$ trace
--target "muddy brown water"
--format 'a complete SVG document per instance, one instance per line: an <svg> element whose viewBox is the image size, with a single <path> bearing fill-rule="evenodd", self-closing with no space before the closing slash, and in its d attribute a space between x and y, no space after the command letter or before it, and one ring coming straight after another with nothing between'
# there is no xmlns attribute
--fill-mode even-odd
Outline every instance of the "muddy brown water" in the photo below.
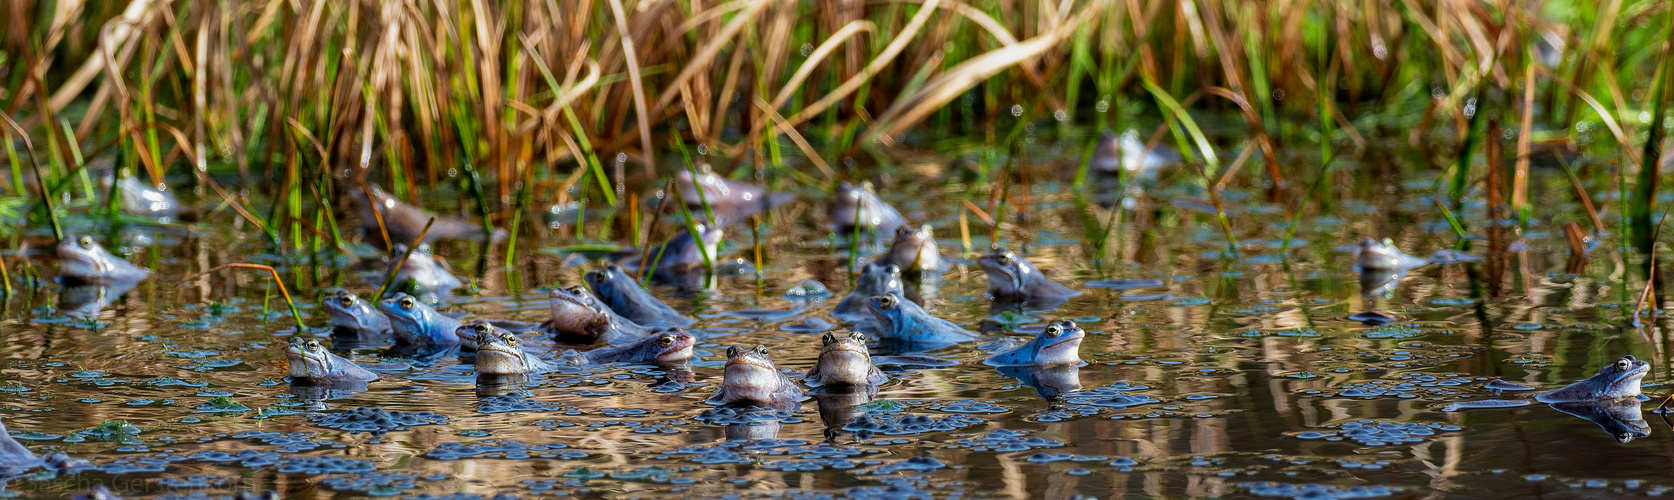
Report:
<svg viewBox="0 0 1674 500"><path fill-rule="evenodd" d="M452 361L388 372L365 391L322 395L289 388L281 347L296 331L275 293L262 315L266 279L253 273L219 274L178 287L175 279L222 263L254 260L261 241L218 232L124 231L133 260L156 273L105 308L95 322L67 319L58 310L60 285L49 282L10 299L0 320L0 415L11 432L39 455L58 450L89 463L79 472L8 479L3 496L55 498L101 483L128 497L215 498L241 490L276 491L288 498L382 496L789 497L1212 497L1572 497L1657 495L1673 489L1674 441L1652 398L1639 407L1588 413L1604 425L1531 401L1535 391L1496 393L1485 386L1495 378L1548 390L1586 377L1625 353L1653 361L1645 393L1662 397L1669 356L1657 330L1627 326L1644 272L1608 241L1582 267L1571 267L1560 221L1578 220L1561 173L1538 174L1536 199L1555 207L1522 235L1507 226L1491 239L1478 204L1464 212L1473 238L1467 254L1488 260L1418 268L1385 296L1363 296L1346 246L1358 236L1391 236L1406 252L1424 257L1457 241L1430 203L1419 201L1434 176L1396 185L1364 177L1335 180L1330 211L1310 209L1289 252L1278 251L1287 204L1268 202L1264 192L1232 190L1226 197L1242 256L1224 258L1225 238L1186 188L1155 186L1135 195L1100 260L1087 234L1110 217L1111 188L1083 204L1047 173L1032 179L1029 218L1002 231L1003 242L1082 294L1053 310L996 315L984 295L987 279L962 247L956 206L966 185L895 185L884 192L911 220L935 223L943 252L962 261L937 281L913 287L933 312L989 337L936 352L959 366L900 372L874 398L809 400L795 412L728 425L706 414L727 346L767 345L781 368L802 372L818 353L818 334L793 330L811 317L845 328L829 311L848 289L844 250L819 228L824 203L806 198L769 215L761 225L765 278L721 277L707 290L654 292L699 320L701 335L688 383L671 382L667 368L624 366L554 372L522 385L479 391L469 368ZM577 284L593 263L566 268L551 250L575 239L551 236L522 242L518 263L477 276L481 293L451 296L442 310L536 322L545 311L544 287ZM1086 366L1020 378L981 364L980 345L1071 318L1089 332L1080 349ZM411 426L379 434L328 427L329 417L362 407L424 414ZM309 337L329 340L329 323L311 285L297 292ZM376 288L369 271L323 265L320 274L364 296ZM815 300L786 299L784 291L808 278L824 283L835 295ZM727 257L755 258L748 227L732 226ZM480 249L455 242L438 250L465 271ZM1620 419L1642 416L1650 434L1619 443ZM1367 326L1349 317L1371 308L1396 315L1393 325ZM1444 411L1453 402L1508 399L1528 405ZM87 433L105 421L127 421L138 433ZM987 250L987 231L972 218L972 250ZM286 281L314 283L300 262ZM354 359L374 362L378 349L362 349Z"/></svg>

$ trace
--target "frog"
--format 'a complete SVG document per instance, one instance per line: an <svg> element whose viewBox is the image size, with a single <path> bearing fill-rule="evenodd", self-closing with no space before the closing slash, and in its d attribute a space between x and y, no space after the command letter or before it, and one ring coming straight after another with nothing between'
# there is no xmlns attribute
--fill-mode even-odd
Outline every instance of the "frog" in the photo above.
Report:
<svg viewBox="0 0 1674 500"><path fill-rule="evenodd" d="M841 334L825 333L822 337L822 347L815 365L804 374L801 381L810 387L833 386L858 386L875 387L889 380L872 361L866 342L866 336L857 330Z"/></svg>
<svg viewBox="0 0 1674 500"><path fill-rule="evenodd" d="M1085 337L1085 333L1072 319L1050 323L1036 336L1024 344L993 355L985 359L983 363L993 366L1037 366L1080 365L1082 361L1079 356L1079 346Z"/></svg>
<svg viewBox="0 0 1674 500"><path fill-rule="evenodd" d="M421 245L408 254L405 244L397 244L395 255L407 254L407 259L400 261L400 267L396 269L393 283L405 283L410 281L427 291L442 293L464 286L464 281L453 275L442 262L435 257L429 245Z"/></svg>
<svg viewBox="0 0 1674 500"><path fill-rule="evenodd" d="M1002 246L992 246L989 253L979 258L978 263L986 273L989 281L989 294L996 301L1059 303L1071 297L1080 296L1081 292L1069 288L1055 282L1045 276L1031 263Z"/></svg>
<svg viewBox="0 0 1674 500"><path fill-rule="evenodd" d="M853 290L838 303L833 310L833 316L846 320L863 322L871 319L872 315L866 305L867 299L874 296L887 295L906 296L899 267L892 264L879 265L867 262L863 267Z"/></svg>
<svg viewBox="0 0 1674 500"><path fill-rule="evenodd" d="M1363 273L1373 271L1402 271L1424 266L1430 262L1427 260L1406 254L1396 247L1391 239L1385 237L1381 242L1370 238L1363 238L1355 250L1356 256L1356 267Z"/></svg>
<svg viewBox="0 0 1674 500"><path fill-rule="evenodd" d="M149 276L150 271L136 266L110 253L90 236L84 235L68 235L56 246L57 254L60 260L60 278L68 284L99 284L137 282Z"/></svg>
<svg viewBox="0 0 1674 500"><path fill-rule="evenodd" d="M701 222L695 222L692 231L678 230L663 243L647 248L642 255L638 249L624 249L620 254L624 256L618 263L626 270L639 274L643 273L642 268L649 267L652 274L652 279L660 283L680 283L683 276L702 272L719 259L719 250L724 234L720 227ZM694 232L698 235L697 239L692 238Z"/></svg>
<svg viewBox="0 0 1674 500"><path fill-rule="evenodd" d="M678 171L674 177L675 187L691 212L700 213L705 205L719 218L730 221L743 221L756 214L788 203L796 199L793 195L770 192L763 186L727 179L716 174L710 165L706 163L696 169L696 176L689 170Z"/></svg>
<svg viewBox="0 0 1674 500"><path fill-rule="evenodd" d="M612 264L586 273L585 280L595 297L622 317L646 327L686 327L696 322L682 315L666 304L654 297L636 281L619 265Z"/></svg>
<svg viewBox="0 0 1674 500"><path fill-rule="evenodd" d="M1649 372L1650 366L1646 361L1637 360L1633 355L1624 355L1602 369L1591 378L1577 382L1556 390L1537 395L1536 400L1547 403L1587 401L1604 401L1637 398L1641 395L1641 381Z"/></svg>
<svg viewBox="0 0 1674 500"><path fill-rule="evenodd" d="M380 248L394 248L395 244L413 244L423 234L422 243L434 243L443 239L481 239L486 235L490 241L502 241L508 234L502 229L495 228L489 233L484 233L482 224L474 223L459 218L433 214L421 208L397 199L374 184L367 184L364 190L357 186L347 188L350 198L360 213L362 225L368 240ZM435 219L426 232L425 227L431 218ZM388 236L388 245L384 239L385 230Z"/></svg>
<svg viewBox="0 0 1674 500"><path fill-rule="evenodd" d="M379 301L379 308L390 321L396 341L395 353L423 357L455 350L460 347L460 339L456 332L461 325L459 320L440 314L427 303L405 293L397 293L393 296Z"/></svg>
<svg viewBox="0 0 1674 500"><path fill-rule="evenodd" d="M603 304L584 286L557 287L548 292L551 318L537 326L538 330L549 333L558 341L576 344L618 344L642 338L650 334L646 328L622 316Z"/></svg>
<svg viewBox="0 0 1674 500"><path fill-rule="evenodd" d="M322 306L331 318L335 329L346 330L357 335L371 337L380 336L391 332L392 328L388 317L371 303L346 290L336 289L331 291L322 300Z"/></svg>
<svg viewBox="0 0 1674 500"><path fill-rule="evenodd" d="M347 386L362 385L379 379L378 375L345 358L331 352L317 340L294 337L285 348L290 383L299 386Z"/></svg>
<svg viewBox="0 0 1674 500"><path fill-rule="evenodd" d="M874 233L890 234L900 227L906 225L906 220L896 209L881 200L870 182L862 182L858 185L843 181L837 187L833 203L829 211L829 225L834 233L839 237L853 234L857 227L864 233Z"/></svg>
<svg viewBox="0 0 1674 500"><path fill-rule="evenodd" d="M722 382L713 396L706 401L715 405L744 404L773 407L797 405L808 398L803 389L778 369L771 359L768 348L760 344L751 349L742 349L737 346L729 347Z"/></svg>
<svg viewBox="0 0 1674 500"><path fill-rule="evenodd" d="M889 249L874 261L879 265L894 265L900 268L903 273L937 273L945 271L951 267L945 258L940 255L938 246L933 236L933 227L927 223L918 227L902 226L896 229L894 239Z"/></svg>
<svg viewBox="0 0 1674 500"><path fill-rule="evenodd" d="M976 339L978 335L943 319L931 315L916 304L900 296L886 294L869 298L867 304L873 315L879 342L892 344L909 349L917 348L930 349Z"/></svg>
<svg viewBox="0 0 1674 500"><path fill-rule="evenodd" d="M522 346L519 338L512 332L492 326L485 322L474 322L474 325L485 326L489 331L478 336L476 354L474 361L476 372L480 375L498 376L539 374L555 369L555 365L531 353Z"/></svg>
<svg viewBox="0 0 1674 500"><path fill-rule="evenodd" d="M1114 174L1124 171L1131 177L1143 179L1154 179L1163 168L1181 162L1181 155L1168 145L1158 144L1148 148L1146 143L1139 141L1136 131L1118 135L1112 131L1107 130L1102 133L1090 161L1091 168L1099 172Z"/></svg>
<svg viewBox="0 0 1674 500"><path fill-rule="evenodd" d="M609 363L652 364L666 365L686 361L692 357L692 348L696 341L696 337L677 327L653 334L630 343L615 346L605 347L583 352L568 350L558 357L557 363L562 365L583 366Z"/></svg>
<svg viewBox="0 0 1674 500"><path fill-rule="evenodd" d="M2 420L0 420L0 477L17 475L41 465L43 461L35 455L20 443L9 435Z"/></svg>

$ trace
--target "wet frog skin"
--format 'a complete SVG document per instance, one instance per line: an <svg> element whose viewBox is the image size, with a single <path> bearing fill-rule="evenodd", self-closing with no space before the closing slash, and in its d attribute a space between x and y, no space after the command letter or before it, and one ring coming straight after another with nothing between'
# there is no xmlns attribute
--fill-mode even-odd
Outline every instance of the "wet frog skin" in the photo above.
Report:
<svg viewBox="0 0 1674 500"><path fill-rule="evenodd" d="M869 298L867 303L874 316L878 340L910 348L930 349L975 339L979 336L944 319L932 316L916 304L897 295L882 295Z"/></svg>
<svg viewBox="0 0 1674 500"><path fill-rule="evenodd" d="M68 235L56 246L57 254L60 260L60 276L68 282L97 284L138 281L148 276L150 271L138 267L112 254L87 235L78 236Z"/></svg>
<svg viewBox="0 0 1674 500"><path fill-rule="evenodd" d="M750 404L774 407L780 407L799 403L807 398L805 392L787 376L779 371L771 359L767 347L759 345L752 349L745 350L735 346L728 349L728 360L725 366L722 382L715 395L707 400L712 404Z"/></svg>
<svg viewBox="0 0 1674 500"><path fill-rule="evenodd" d="M700 222L695 224L694 229L699 238L694 239L691 231L677 230L665 243L648 248L645 254L639 256L636 249L631 249L635 254L619 262L624 269L638 274L642 268L649 268L653 275L653 279L665 282L677 282L681 276L705 269L708 264L717 260L720 244L724 236L722 229Z"/></svg>
<svg viewBox="0 0 1674 500"><path fill-rule="evenodd" d="M903 226L897 229L894 239L889 250L874 262L880 265L895 265L906 273L932 273L946 271L950 266L940 254L938 246L933 237L933 226L926 224L917 228Z"/></svg>
<svg viewBox="0 0 1674 500"><path fill-rule="evenodd" d="M621 266L612 265L586 273L585 279L594 296L622 317L646 327L687 327L696 321L682 315L653 296L636 282Z"/></svg>
<svg viewBox="0 0 1674 500"><path fill-rule="evenodd" d="M395 244L411 244L420 234L433 216L435 220L425 234L422 243L432 243L444 239L481 239L484 235L481 225L453 217L436 215L396 198L375 185L367 185L367 189L351 188L347 190L360 214L363 228L367 236L367 242L385 248L383 231L387 231L391 248ZM490 238L497 241L506 237L503 230L495 229ZM378 221L380 216L384 224L381 229ZM370 202L365 191L371 191Z"/></svg>
<svg viewBox="0 0 1674 500"><path fill-rule="evenodd" d="M426 303L404 293L398 293L379 302L379 308L388 318L397 341L397 346L421 356L443 352L458 347L461 342L455 331L462 325L458 320L442 315Z"/></svg>
<svg viewBox="0 0 1674 500"><path fill-rule="evenodd" d="M1600 401L1636 398L1641 395L1641 381L1650 369L1649 364L1630 355L1625 355L1602 369L1591 378L1574 383L1563 388L1535 396L1538 401L1549 403L1587 401Z"/></svg>
<svg viewBox="0 0 1674 500"><path fill-rule="evenodd" d="M317 340L293 338L285 348L290 382L294 385L328 386L349 385L361 385L379 379L377 375L349 360L332 353Z"/></svg>
<svg viewBox="0 0 1674 500"><path fill-rule="evenodd" d="M768 192L765 187L724 178L716 174L709 165L705 164L698 171L696 177L690 170L679 170L674 177L675 186L684 202L695 212L703 210L703 206L706 202L710 210L723 220L735 222L747 220L750 216L794 200L794 195Z"/></svg>
<svg viewBox="0 0 1674 500"><path fill-rule="evenodd" d="M6 429L2 420L0 420L0 476L18 474L40 465L41 460L21 444L10 436Z"/></svg>
<svg viewBox="0 0 1674 500"><path fill-rule="evenodd" d="M1356 265L1361 272L1380 270L1407 270L1428 264L1427 260L1405 254L1394 245L1392 240L1386 238L1380 242L1370 238L1363 238L1356 250L1357 256Z"/></svg>
<svg viewBox="0 0 1674 500"><path fill-rule="evenodd" d="M480 336L474 362L476 371L480 375L498 376L538 374L553 370L555 366L524 349L516 335L506 330L482 323L490 331Z"/></svg>
<svg viewBox="0 0 1674 500"><path fill-rule="evenodd" d="M666 365L686 361L692 357L692 348L696 342L696 337L678 328L674 328L657 333L628 344L601 348L583 352L568 350L559 359L557 363L574 366L581 366L611 363Z"/></svg>
<svg viewBox="0 0 1674 500"><path fill-rule="evenodd" d="M858 225L861 232L875 232L887 234L906 224L904 217L893 207L879 199L871 182L863 182L858 185L845 182L839 184L833 204L829 212L829 224L836 235L840 236L852 234Z"/></svg>
<svg viewBox="0 0 1674 500"><path fill-rule="evenodd" d="M327 312L336 328L350 330L356 334L367 336L376 336L390 332L392 328L388 317L382 312L376 309L372 304L345 290L335 290L322 300L322 306Z"/></svg>
<svg viewBox="0 0 1674 500"><path fill-rule="evenodd" d="M1072 321L1067 320L1048 324L1035 338L1022 345L991 356L983 361L990 366L1041 366L1078 365L1083 361L1079 358L1079 346L1085 337L1085 332Z"/></svg>
<svg viewBox="0 0 1674 500"><path fill-rule="evenodd" d="M802 378L803 383L811 387L830 386L862 386L875 387L889 379L873 364L869 351L865 343L866 337L860 332L849 332L842 334L827 333L822 336L822 348L815 365Z"/></svg>
<svg viewBox="0 0 1674 500"><path fill-rule="evenodd" d="M833 316L851 321L872 319L872 315L866 304L868 298L875 296L888 295L904 296L905 293L899 268L893 265L880 265L868 263L863 267L854 289L839 302L833 311Z"/></svg>
<svg viewBox="0 0 1674 500"><path fill-rule="evenodd" d="M1125 169L1131 176L1146 179L1154 179L1162 168L1172 164L1179 163L1181 159L1179 153L1172 148L1159 143L1147 150L1146 145L1135 137L1120 135L1107 130L1101 136L1090 161L1090 166L1098 171L1113 175Z"/></svg>
<svg viewBox="0 0 1674 500"><path fill-rule="evenodd" d="M539 330L552 334L554 338L562 342L578 344L617 344L642 338L649 334L647 329L620 315L597 299L589 290L580 286L554 288L548 293L549 298L551 318L537 326Z"/></svg>
<svg viewBox="0 0 1674 500"><path fill-rule="evenodd" d="M1061 301L1068 298L1081 295L1081 292L1068 288L1053 281L1045 276L1031 263L1003 247L994 246L988 254L979 258L978 263L986 273L990 283L989 292L993 299L1003 301Z"/></svg>

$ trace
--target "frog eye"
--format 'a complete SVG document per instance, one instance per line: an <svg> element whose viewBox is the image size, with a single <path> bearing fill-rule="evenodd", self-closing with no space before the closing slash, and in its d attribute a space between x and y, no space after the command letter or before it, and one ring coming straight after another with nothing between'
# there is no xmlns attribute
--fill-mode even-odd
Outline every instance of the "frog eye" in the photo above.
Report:
<svg viewBox="0 0 1674 500"><path fill-rule="evenodd" d="M1615 362L1615 367L1617 370L1626 371L1631 367L1631 363L1625 359L1620 359Z"/></svg>
<svg viewBox="0 0 1674 500"><path fill-rule="evenodd" d="M415 308L417 304L415 299L410 296L403 296L398 300L398 305L405 310L411 310Z"/></svg>
<svg viewBox="0 0 1674 500"><path fill-rule="evenodd" d="M898 265L893 264L889 264L884 267L885 272L891 275L899 275L901 271Z"/></svg>
<svg viewBox="0 0 1674 500"><path fill-rule="evenodd" d="M997 251L994 257L997 262L1001 264L1010 264L1012 259L1012 255L1008 252L1001 251Z"/></svg>
<svg viewBox="0 0 1674 500"><path fill-rule="evenodd" d="M879 298L879 305L884 308L892 308L896 306L897 300L894 295L884 295Z"/></svg>
<svg viewBox="0 0 1674 500"><path fill-rule="evenodd" d="M512 346L516 346L518 341L517 337L511 333L506 333L501 336L501 340L508 345Z"/></svg>
<svg viewBox="0 0 1674 500"><path fill-rule="evenodd" d="M312 351L319 351L321 347L318 341L313 340L309 340L305 342L304 346L307 350Z"/></svg>
<svg viewBox="0 0 1674 500"><path fill-rule="evenodd" d="M896 229L896 237L901 237L909 235L914 231L910 226L901 226Z"/></svg>
<svg viewBox="0 0 1674 500"><path fill-rule="evenodd" d="M1045 328L1044 333L1047 337L1057 337L1063 333L1063 328L1057 324L1050 324Z"/></svg>
<svg viewBox="0 0 1674 500"><path fill-rule="evenodd" d="M730 358L738 357L741 351L735 346L730 346L727 351L727 356Z"/></svg>
<svg viewBox="0 0 1674 500"><path fill-rule="evenodd" d="M829 344L835 341L836 337L829 333L823 334L821 339L823 344Z"/></svg>
<svg viewBox="0 0 1674 500"><path fill-rule="evenodd" d="M769 355L768 348L762 345L757 345L753 350L754 353L764 357Z"/></svg>
<svg viewBox="0 0 1674 500"><path fill-rule="evenodd" d="M1632 434L1627 432L1622 432L1616 436L1619 443L1625 444L1631 441L1633 438Z"/></svg>
<svg viewBox="0 0 1674 500"><path fill-rule="evenodd" d="M657 342L659 346L666 347L673 345L675 341L674 337L671 335L663 335L658 338Z"/></svg>
<svg viewBox="0 0 1674 500"><path fill-rule="evenodd" d="M78 244L84 249L88 249L90 250L95 247L94 240L89 236L83 235L78 238Z"/></svg>
<svg viewBox="0 0 1674 500"><path fill-rule="evenodd" d="M582 295L585 289L580 286L571 286L563 289L565 291L573 295Z"/></svg>
<svg viewBox="0 0 1674 500"><path fill-rule="evenodd" d="M609 269L599 269L587 274L589 280L596 284L602 284L608 281L610 273Z"/></svg>
<svg viewBox="0 0 1674 500"><path fill-rule="evenodd" d="M340 297L338 301L341 306L346 308L354 305L356 301L356 297L352 295L346 295L341 297Z"/></svg>
<svg viewBox="0 0 1674 500"><path fill-rule="evenodd" d="M865 342L866 338L865 334L857 331L850 333L849 338L856 341Z"/></svg>
<svg viewBox="0 0 1674 500"><path fill-rule="evenodd" d="M482 322L478 322L473 325L475 331L479 333L488 333L491 329L489 324Z"/></svg>

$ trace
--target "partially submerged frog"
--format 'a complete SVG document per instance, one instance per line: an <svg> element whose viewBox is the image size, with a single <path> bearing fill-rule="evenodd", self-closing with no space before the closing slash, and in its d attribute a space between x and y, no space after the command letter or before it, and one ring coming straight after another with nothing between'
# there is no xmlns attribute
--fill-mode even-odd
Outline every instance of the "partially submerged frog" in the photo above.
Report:
<svg viewBox="0 0 1674 500"><path fill-rule="evenodd" d="M906 224L904 217L893 207L879 199L870 182L862 182L859 186L844 181L838 185L834 201L829 213L829 223L834 233L840 237L852 234L857 226L861 232L875 232L887 234Z"/></svg>
<svg viewBox="0 0 1674 500"><path fill-rule="evenodd" d="M540 324L537 329L550 333L561 342L580 344L616 344L644 337L648 334L647 329L623 317L601 303L592 293L582 286L554 288L549 293L551 319Z"/></svg>
<svg viewBox="0 0 1674 500"><path fill-rule="evenodd" d="M875 387L889 379L873 363L868 349L865 343L866 337L862 332L851 332L843 334L826 333L822 337L822 348L815 365L803 376L802 381L810 387L831 386L864 386Z"/></svg>
<svg viewBox="0 0 1674 500"><path fill-rule="evenodd" d="M322 301L322 306L331 318L335 328L348 330L355 334L365 336L377 336L390 332L392 328L387 316L375 308L372 304L345 290L338 289L327 295Z"/></svg>
<svg viewBox="0 0 1674 500"><path fill-rule="evenodd" d="M848 320L868 320L873 317L866 305L867 299L874 296L887 295L905 296L905 292L903 288L900 270L897 266L867 263L863 267L853 290L840 301L833 310L833 316Z"/></svg>
<svg viewBox="0 0 1674 500"><path fill-rule="evenodd" d="M654 279L665 282L678 281L681 276L702 270L718 260L719 247L723 237L723 230L698 221L693 229L698 235L698 239L694 239L691 231L680 229L662 244L649 247L642 256L637 249L631 249L629 256L617 262L625 269L639 274L642 267L650 267Z"/></svg>
<svg viewBox="0 0 1674 500"><path fill-rule="evenodd" d="M803 390L785 374L779 371L771 359L765 346L759 345L752 349L746 350L733 346L727 350L728 360L724 368L723 380L716 393L706 401L711 404L750 404L773 407L781 407L795 405L808 398Z"/></svg>
<svg viewBox="0 0 1674 500"><path fill-rule="evenodd" d="M895 237L889 250L874 262L880 265L891 264L897 266L904 272L943 272L950 266L940 254L938 246L934 239L932 225L926 224L917 228L903 226L896 229Z"/></svg>
<svg viewBox="0 0 1674 500"><path fill-rule="evenodd" d="M1650 435L1650 428L1644 419L1640 401L1636 397L1616 400L1564 402L1549 404L1554 409L1593 422L1601 427L1621 444L1625 444L1637 438L1642 438Z"/></svg>
<svg viewBox="0 0 1674 500"><path fill-rule="evenodd" d="M1361 272L1380 270L1389 270L1402 271L1426 265L1429 261L1406 254L1397 248L1389 238L1385 238L1380 242L1371 238L1363 238L1355 251L1357 255L1356 265Z"/></svg>
<svg viewBox="0 0 1674 500"><path fill-rule="evenodd" d="M990 366L1036 366L1079 365L1082 361L1079 357L1079 347L1086 333L1072 321L1066 320L1059 322L1049 323L1037 336L1022 345L991 356L983 361Z"/></svg>
<svg viewBox="0 0 1674 500"><path fill-rule="evenodd" d="M422 357L442 353L459 347L460 339L455 331L462 325L458 320L441 314L427 304L405 293L398 293L379 302L379 308L389 318L396 340L396 353Z"/></svg>
<svg viewBox="0 0 1674 500"><path fill-rule="evenodd" d="M1587 401L1599 401L1637 398L1641 393L1641 381L1650 369L1649 364L1630 355L1626 355L1606 366L1591 378L1574 383L1560 389L1535 396L1538 401L1549 403Z"/></svg>
<svg viewBox="0 0 1674 500"><path fill-rule="evenodd" d="M1144 142L1139 141L1137 134L1132 132L1119 135L1107 130L1103 132L1090 161L1091 169L1112 175L1125 170L1130 176L1149 179L1156 177L1161 168L1181 162L1180 154L1172 148L1161 144L1156 145L1148 149Z"/></svg>
<svg viewBox="0 0 1674 500"><path fill-rule="evenodd" d="M153 186L134 176L122 176L116 183L120 199L119 203L122 211L129 214L162 219L172 218L181 212L182 204L166 190L167 186ZM108 190L112 176L102 176L100 183L101 187Z"/></svg>
<svg viewBox="0 0 1674 500"><path fill-rule="evenodd" d="M421 245L410 253L395 272L394 283L404 283L410 280L428 291L443 292L463 286L464 282L452 274L438 259L433 256L429 245ZM396 249L397 257L406 251L405 244L397 244Z"/></svg>
<svg viewBox="0 0 1674 500"><path fill-rule="evenodd" d="M526 375L542 373L553 370L555 366L524 349L516 335L506 330L491 326L485 322L480 324L486 326L491 331L478 337L478 345L474 361L476 372L480 375L500 376L509 375Z"/></svg>
<svg viewBox="0 0 1674 500"><path fill-rule="evenodd" d="M617 264L587 272L585 279L589 287L598 299L621 316L642 326L651 327L665 326L670 327L684 327L696 322L682 315L666 304L655 298Z"/></svg>
<svg viewBox="0 0 1674 500"><path fill-rule="evenodd" d="M706 202L711 211L729 221L742 221L755 214L789 202L795 198L791 194L769 193L765 187L724 178L716 174L708 164L704 164L698 170L696 177L689 170L681 170L675 174L674 183L683 201L694 211L701 211Z"/></svg>
<svg viewBox="0 0 1674 500"><path fill-rule="evenodd" d="M317 340L297 338L293 337L285 349L288 364L289 382L295 385L330 386L346 386L362 385L378 379L377 375L349 360L330 352Z"/></svg>
<svg viewBox="0 0 1674 500"><path fill-rule="evenodd" d="M10 436L5 427L3 421L0 421L0 477L20 474L28 470L41 465L42 461L21 444Z"/></svg>
<svg viewBox="0 0 1674 500"><path fill-rule="evenodd" d="M869 298L867 304L874 316L879 342L891 344L910 350L915 348L930 349L975 339L978 335L948 321L931 315L916 304L898 295L882 295Z"/></svg>
<svg viewBox="0 0 1674 500"><path fill-rule="evenodd" d="M557 363L562 365L579 366L612 363L641 364L669 364L689 360L692 355L692 347L696 342L696 337L678 328L674 328L660 332L627 344L600 348L584 352L568 350L559 357Z"/></svg>
<svg viewBox="0 0 1674 500"><path fill-rule="evenodd" d="M60 277L71 283L91 283L95 284L138 281L148 276L150 272L113 255L87 235L76 236L68 235L57 245L57 253L60 260Z"/></svg>
<svg viewBox="0 0 1674 500"><path fill-rule="evenodd" d="M433 243L439 240L460 238L479 239L484 236L482 225L454 217L435 215L418 207L399 200L375 185L368 185L364 191L357 186L346 188L360 213L363 227L369 241L382 248L392 248L394 244L411 244L419 235L431 217L435 217L435 221L424 235L423 243ZM504 230L494 229L489 238L497 242L507 236ZM387 230L389 245L384 244L383 230ZM365 190L372 192L370 203ZM379 216L383 222L383 229L379 227Z"/></svg>
<svg viewBox="0 0 1674 500"><path fill-rule="evenodd" d="M1046 277L1031 263L1003 247L993 246L989 254L979 257L978 262L989 278L989 292L993 299L1000 301L1059 303L1068 298L1080 295L1082 293L1059 284Z"/></svg>

